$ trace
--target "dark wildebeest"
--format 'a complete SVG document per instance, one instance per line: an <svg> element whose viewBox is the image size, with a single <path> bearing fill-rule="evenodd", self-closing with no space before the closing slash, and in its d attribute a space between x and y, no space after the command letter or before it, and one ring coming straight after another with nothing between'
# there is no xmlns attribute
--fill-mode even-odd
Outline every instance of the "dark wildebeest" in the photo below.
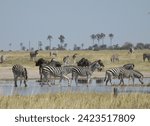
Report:
<svg viewBox="0 0 150 126"><path fill-rule="evenodd" d="M36 51L31 51L30 54L30 58L33 62L34 61L37 54L38 54L38 50L34 50Z"/></svg>
<svg viewBox="0 0 150 126"><path fill-rule="evenodd" d="M129 48L129 49L128 53L132 53L130 54L134 53L134 48Z"/></svg>
<svg viewBox="0 0 150 126"><path fill-rule="evenodd" d="M86 58L82 58L81 60L77 62L77 66L81 66L84 67L89 66L91 62L87 59Z"/></svg>
<svg viewBox="0 0 150 126"><path fill-rule="evenodd" d="M150 53L144 53L143 56L143 60L145 63L146 58L150 63Z"/></svg>

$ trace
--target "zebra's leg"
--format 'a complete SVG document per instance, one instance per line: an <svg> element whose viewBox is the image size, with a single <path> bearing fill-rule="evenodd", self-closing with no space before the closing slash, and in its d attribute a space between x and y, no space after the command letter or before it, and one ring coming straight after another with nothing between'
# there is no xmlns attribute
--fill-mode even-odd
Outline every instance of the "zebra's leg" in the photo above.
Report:
<svg viewBox="0 0 150 126"><path fill-rule="evenodd" d="M91 77L89 74L87 77L87 88L89 84L90 83Z"/></svg>
<svg viewBox="0 0 150 126"><path fill-rule="evenodd" d="M14 86L17 87L17 80L18 76L14 76Z"/></svg>
<svg viewBox="0 0 150 126"><path fill-rule="evenodd" d="M27 87L26 80L24 78L24 83L25 87Z"/></svg>
<svg viewBox="0 0 150 126"><path fill-rule="evenodd" d="M142 78L139 78L140 83L143 85L144 83Z"/></svg>
<svg viewBox="0 0 150 126"><path fill-rule="evenodd" d="M20 78L20 87L22 83L22 78Z"/></svg>
<svg viewBox="0 0 150 126"><path fill-rule="evenodd" d="M75 74L75 79L76 87L78 84L78 76L79 75Z"/></svg>
<svg viewBox="0 0 150 126"><path fill-rule="evenodd" d="M72 86L70 85L70 81L69 77L68 77L65 75L64 75L61 77L67 79L68 83L68 86ZM62 80L62 79L61 78L61 80Z"/></svg>
<svg viewBox="0 0 150 126"><path fill-rule="evenodd" d="M47 83L51 88L51 82L48 80L51 80L52 82L51 76L50 74L48 79L48 74L46 77Z"/></svg>
<svg viewBox="0 0 150 126"><path fill-rule="evenodd" d="M132 77L132 80L134 86L134 77Z"/></svg>
<svg viewBox="0 0 150 126"><path fill-rule="evenodd" d="M108 75L109 80L108 78L109 82L110 80L111 85L113 85L112 82L112 76L110 75Z"/></svg>

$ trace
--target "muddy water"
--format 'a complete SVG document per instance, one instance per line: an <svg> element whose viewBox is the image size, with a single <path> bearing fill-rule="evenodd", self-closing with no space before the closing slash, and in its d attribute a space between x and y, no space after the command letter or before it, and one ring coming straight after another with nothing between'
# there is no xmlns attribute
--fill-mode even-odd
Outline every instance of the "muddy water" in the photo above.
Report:
<svg viewBox="0 0 150 126"><path fill-rule="evenodd" d="M21 87L18 81L18 87L14 87L13 81L0 81L0 95L4 96L13 95L32 95L48 93L52 93L67 92L104 92L112 92L113 88L117 86L118 92L122 93L127 92L127 93L134 92L150 93L150 86L146 86L150 84L150 78L144 78L144 86L141 86L140 82L137 80L135 80L135 84L133 87L132 82L132 80L131 79L129 83L127 79L125 79L125 86L118 86L119 82L118 80L114 80L111 82L115 85L111 86L109 83L108 86L105 86L105 82L104 84L103 79L104 78L96 80L95 79L91 80L91 82L87 88L87 83L80 83L76 86L75 82L73 80L70 87L68 87L67 82L68 81L62 81L61 86L58 80L55 81L56 84L49 87L49 85L43 85L43 87L41 87L40 83L35 80L30 80L27 82L28 86L26 88L22 83Z"/></svg>

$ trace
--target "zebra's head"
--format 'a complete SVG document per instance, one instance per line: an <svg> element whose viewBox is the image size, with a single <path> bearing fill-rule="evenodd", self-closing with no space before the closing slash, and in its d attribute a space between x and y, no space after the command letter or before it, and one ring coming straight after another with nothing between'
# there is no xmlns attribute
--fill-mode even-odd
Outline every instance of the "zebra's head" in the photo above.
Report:
<svg viewBox="0 0 150 126"><path fill-rule="evenodd" d="M100 66L101 67L97 69L100 71L102 71L105 66L104 65L102 61L100 60L97 61Z"/></svg>
<svg viewBox="0 0 150 126"><path fill-rule="evenodd" d="M101 60L98 60L90 64L91 70L94 71L97 69L99 70L97 71L101 71L103 69L104 65Z"/></svg>
<svg viewBox="0 0 150 126"><path fill-rule="evenodd" d="M124 68L128 70L133 70L135 65L132 63L127 64L123 65Z"/></svg>

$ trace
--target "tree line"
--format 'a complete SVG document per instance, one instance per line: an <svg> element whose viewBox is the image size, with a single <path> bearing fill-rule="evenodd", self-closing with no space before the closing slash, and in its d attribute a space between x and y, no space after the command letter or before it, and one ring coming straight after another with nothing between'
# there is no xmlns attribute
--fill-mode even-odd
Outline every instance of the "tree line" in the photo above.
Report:
<svg viewBox="0 0 150 126"><path fill-rule="evenodd" d="M127 49L131 48L140 49L150 49L150 44L148 43L146 44L142 42L140 42L135 45L131 42L124 42L122 46L121 46L118 44L113 44L113 42L114 34L111 33L107 35L103 33L98 33L96 34L91 34L90 36L91 42L91 46L84 48L84 43L83 43L80 45L74 44L73 49L74 50L92 50L99 51L97 50L111 49L109 50L114 49L116 50L121 49ZM49 44L43 48L44 45L43 45L42 41L38 41L38 49L41 50L52 50L50 49L57 50L67 50L67 43L65 43L65 39L66 39L64 35L60 35L58 38L58 39L60 43L60 44L57 45L57 47L52 47L52 42L53 36L48 34L47 39L49 42ZM29 47L27 48L26 48L21 41L20 45L20 49L25 51L26 50L34 50L34 47L30 47L30 41L29 42ZM106 37L109 37L110 41L110 43L108 46L104 41ZM12 43L9 43L9 47L11 51L11 49Z"/></svg>

